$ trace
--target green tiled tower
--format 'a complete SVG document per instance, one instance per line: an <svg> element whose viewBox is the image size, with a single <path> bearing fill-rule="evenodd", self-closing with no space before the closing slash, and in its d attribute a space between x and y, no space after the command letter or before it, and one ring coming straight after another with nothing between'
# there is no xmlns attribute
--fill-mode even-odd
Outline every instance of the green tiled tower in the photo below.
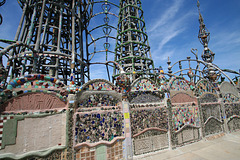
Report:
<svg viewBox="0 0 240 160"><path fill-rule="evenodd" d="M132 81L140 76L145 75L149 77L153 76L150 70L154 67L153 61L151 57L150 46L149 48L148 37L146 31L142 8L140 0L121 0L120 5L118 26L117 41L115 51L115 61L121 65L126 73ZM119 76L120 71L115 68L113 77Z"/></svg>

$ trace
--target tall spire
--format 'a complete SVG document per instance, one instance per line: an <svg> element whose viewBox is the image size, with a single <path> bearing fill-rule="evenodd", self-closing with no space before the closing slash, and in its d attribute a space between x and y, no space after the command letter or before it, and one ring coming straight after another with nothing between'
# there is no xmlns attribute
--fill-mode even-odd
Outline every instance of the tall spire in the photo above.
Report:
<svg viewBox="0 0 240 160"><path fill-rule="evenodd" d="M203 60L203 61L207 63L205 71L204 70L205 78L206 78L213 82L216 82L220 75L219 73L216 73L216 69L215 69L209 64L208 63L212 63L214 59L215 53L214 53L208 48L208 44L210 39L210 33L207 29L204 23L204 21L200 11L200 5L199 0L197 0L197 5L199 13L199 24L200 22L198 37L201 44L203 45L204 49L201 56Z"/></svg>
<svg viewBox="0 0 240 160"><path fill-rule="evenodd" d="M126 73L132 81L137 78L144 74L152 76L150 71L154 66L153 61L151 57L150 49L148 41L148 37L146 33L145 24L143 16L143 12L140 0L121 0L120 3L119 20L118 25L118 29L117 42L115 52L115 61L121 65ZM119 70L115 69L113 77L119 75Z"/></svg>
<svg viewBox="0 0 240 160"><path fill-rule="evenodd" d="M200 11L200 4L199 0L197 0L197 5L199 13L199 24L200 22L198 37L201 44L203 45L204 49L203 53L202 54L202 59L206 62L211 63L213 62L215 53L214 53L208 48L208 44L210 40L210 33L206 27L204 23L204 21Z"/></svg>

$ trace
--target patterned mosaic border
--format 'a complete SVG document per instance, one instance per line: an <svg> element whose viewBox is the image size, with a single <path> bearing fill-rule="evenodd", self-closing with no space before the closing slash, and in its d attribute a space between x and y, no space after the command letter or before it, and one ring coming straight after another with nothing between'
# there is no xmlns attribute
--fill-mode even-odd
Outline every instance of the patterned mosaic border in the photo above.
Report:
<svg viewBox="0 0 240 160"><path fill-rule="evenodd" d="M141 77L137 79L131 84L131 90L134 91L159 91L160 88L156 85L154 81L150 80L152 79L144 78Z"/></svg>
<svg viewBox="0 0 240 160"><path fill-rule="evenodd" d="M54 84L53 86L57 88L59 87L63 87L65 86L61 81L57 79L46 75L38 74L36 75L25 75L27 76L17 78L11 81L7 87L7 89L12 90L12 89L18 87L16 86L22 85L27 82L29 82L37 80L43 80L52 82Z"/></svg>

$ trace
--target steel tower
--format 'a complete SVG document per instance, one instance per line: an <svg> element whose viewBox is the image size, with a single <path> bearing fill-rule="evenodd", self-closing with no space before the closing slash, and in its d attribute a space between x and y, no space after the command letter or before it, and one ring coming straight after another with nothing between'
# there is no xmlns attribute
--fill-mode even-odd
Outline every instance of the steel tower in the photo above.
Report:
<svg viewBox="0 0 240 160"><path fill-rule="evenodd" d="M1 54L9 54L7 69L8 75L10 75L10 80L17 77L30 74L43 74L60 79L62 81L66 84L75 84L80 85L85 82L85 78L89 77L88 62L88 56L84 53L83 48L86 47L83 43L83 31L86 30L86 19L91 11L88 10L88 1L70 0L20 0L19 3L23 10L23 13L15 36L14 41L8 41L11 45L1 51Z"/></svg>
<svg viewBox="0 0 240 160"><path fill-rule="evenodd" d="M116 47L115 52L115 61L121 65L126 73L132 81L142 75L147 75L152 76L154 75L149 71L154 68L153 59L152 61L150 49L148 41L148 36L146 33L145 23L144 21L143 12L140 0L120 0L119 12L118 31ZM113 77L117 77L120 73L119 70L115 69Z"/></svg>
<svg viewBox="0 0 240 160"><path fill-rule="evenodd" d="M89 24L87 27L87 33L86 42L89 65L90 74L97 71L95 70L99 70L103 71L106 66L106 72L105 72L108 77L108 80L111 81L111 77L110 75L112 71L113 70L108 67L113 67L115 52L114 53L115 46L117 29L116 26L117 26L118 14L119 7L114 0L106 0L102 1L88 1L89 9L89 11L93 10L92 11L87 13L91 13L90 16L85 18ZM93 77L95 76L91 76L91 78Z"/></svg>

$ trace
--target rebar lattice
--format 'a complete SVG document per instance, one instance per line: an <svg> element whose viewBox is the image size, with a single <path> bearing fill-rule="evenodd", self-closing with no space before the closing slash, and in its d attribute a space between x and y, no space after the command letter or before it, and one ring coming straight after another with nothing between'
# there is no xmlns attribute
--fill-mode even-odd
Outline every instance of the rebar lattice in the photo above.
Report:
<svg viewBox="0 0 240 160"><path fill-rule="evenodd" d="M121 65L132 81L140 76L140 75L145 74L152 76L150 71L154 66L153 61L151 57L150 49L148 41L148 35L146 34L145 21L144 23L143 11L141 5L141 0L121 0L120 3L119 20L118 25L118 29L117 42L115 51L116 53L115 57L115 61ZM118 76L120 72L115 69L114 76ZM142 72L146 70L148 72Z"/></svg>

